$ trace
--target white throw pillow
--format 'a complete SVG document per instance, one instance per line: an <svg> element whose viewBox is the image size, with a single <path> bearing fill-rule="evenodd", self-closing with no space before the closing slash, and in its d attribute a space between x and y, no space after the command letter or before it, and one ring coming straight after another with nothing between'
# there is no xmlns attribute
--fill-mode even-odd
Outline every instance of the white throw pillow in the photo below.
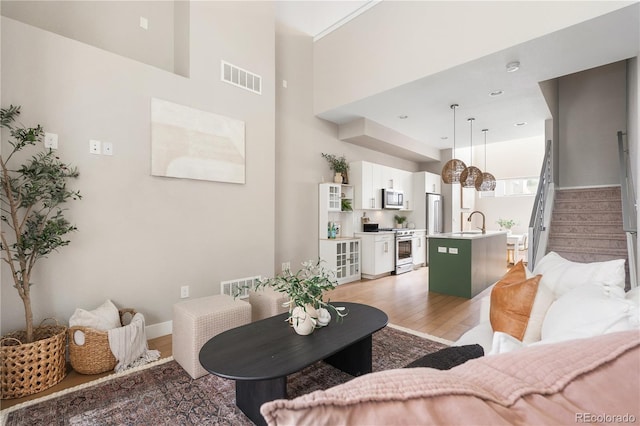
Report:
<svg viewBox="0 0 640 426"><path fill-rule="evenodd" d="M107 330L119 327L121 326L120 321L119 312L116 306L109 300L107 300L100 306L92 311L88 311L80 308L77 308L69 320L69 327L78 326L88 327L99 330Z"/></svg>
<svg viewBox="0 0 640 426"><path fill-rule="evenodd" d="M533 273L534 275L541 274L542 276L540 283L545 285L553 291L557 299L571 290L579 286L587 283L600 285L606 287L616 287L624 290L625 284L625 259L619 259L602 262L583 263L573 262L563 258L555 252L550 252L542 258L535 267Z"/></svg>
<svg viewBox="0 0 640 426"><path fill-rule="evenodd" d="M640 307L640 287L637 287L633 289L626 293L625 298L626 299L631 301L636 304L636 306Z"/></svg>
<svg viewBox="0 0 640 426"><path fill-rule="evenodd" d="M523 338L523 342L527 344L536 342L541 340L541 332L545 317L550 307L553 303L555 299L553 292L545 285L541 281L539 284L529 318L529 319Z"/></svg>
<svg viewBox="0 0 640 426"><path fill-rule="evenodd" d="M612 332L628 330L638 328L638 307L632 302L624 298L624 292L617 288L608 288L595 284L585 284L570 290L552 304L547 313L541 331L542 342L559 341L596 336Z"/></svg>
<svg viewBox="0 0 640 426"><path fill-rule="evenodd" d="M488 355L492 355L510 352L515 350L519 350L529 346L516 338L506 333L500 332L494 332L493 337L492 347Z"/></svg>

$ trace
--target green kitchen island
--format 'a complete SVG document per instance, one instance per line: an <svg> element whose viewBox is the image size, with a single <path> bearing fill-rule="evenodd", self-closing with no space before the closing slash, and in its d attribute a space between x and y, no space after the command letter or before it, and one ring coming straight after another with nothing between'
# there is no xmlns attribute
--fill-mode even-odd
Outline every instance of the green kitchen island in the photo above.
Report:
<svg viewBox="0 0 640 426"><path fill-rule="evenodd" d="M467 298L472 298L500 279L507 270L506 256L507 240L507 231L487 231L484 235L479 231L467 231L428 236L429 291Z"/></svg>

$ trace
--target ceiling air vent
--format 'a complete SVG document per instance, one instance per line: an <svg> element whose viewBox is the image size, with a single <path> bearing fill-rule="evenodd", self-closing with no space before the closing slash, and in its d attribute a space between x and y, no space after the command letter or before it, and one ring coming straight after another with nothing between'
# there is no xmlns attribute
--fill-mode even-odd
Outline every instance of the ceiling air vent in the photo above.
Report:
<svg viewBox="0 0 640 426"><path fill-rule="evenodd" d="M255 93L261 94L261 77L258 75L224 61L221 61L221 80L235 86L240 87Z"/></svg>

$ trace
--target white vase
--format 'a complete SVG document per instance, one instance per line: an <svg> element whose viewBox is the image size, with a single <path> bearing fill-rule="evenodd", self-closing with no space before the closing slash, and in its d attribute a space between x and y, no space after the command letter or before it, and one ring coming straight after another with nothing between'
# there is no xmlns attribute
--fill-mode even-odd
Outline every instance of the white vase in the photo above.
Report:
<svg viewBox="0 0 640 426"><path fill-rule="evenodd" d="M343 180L343 177L341 173L337 173L337 171L334 176L334 183L342 184Z"/></svg>
<svg viewBox="0 0 640 426"><path fill-rule="evenodd" d="M329 324L331 320L331 315L329 311L327 309L323 308L319 308L317 311L318 315L317 322L318 326L323 327Z"/></svg>
<svg viewBox="0 0 640 426"><path fill-rule="evenodd" d="M314 330L317 322L317 312L314 307L308 306L305 308L298 306L293 308L290 321L292 326L296 332L300 335L307 335L311 334Z"/></svg>

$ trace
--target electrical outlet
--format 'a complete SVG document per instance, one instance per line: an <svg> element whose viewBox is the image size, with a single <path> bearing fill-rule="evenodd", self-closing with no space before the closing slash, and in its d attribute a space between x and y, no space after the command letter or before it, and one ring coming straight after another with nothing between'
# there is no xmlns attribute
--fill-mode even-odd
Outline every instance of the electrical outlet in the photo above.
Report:
<svg viewBox="0 0 640 426"><path fill-rule="evenodd" d="M188 298L189 296L189 287L188 285L186 286L181 286L180 291L180 297L183 298Z"/></svg>
<svg viewBox="0 0 640 426"><path fill-rule="evenodd" d="M283 267L281 268L283 273L287 271L290 271L290 262L283 262L281 266Z"/></svg>

